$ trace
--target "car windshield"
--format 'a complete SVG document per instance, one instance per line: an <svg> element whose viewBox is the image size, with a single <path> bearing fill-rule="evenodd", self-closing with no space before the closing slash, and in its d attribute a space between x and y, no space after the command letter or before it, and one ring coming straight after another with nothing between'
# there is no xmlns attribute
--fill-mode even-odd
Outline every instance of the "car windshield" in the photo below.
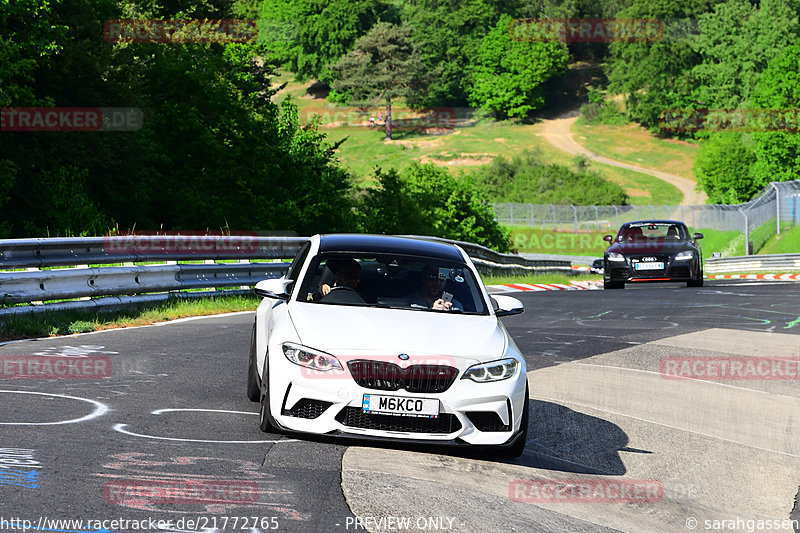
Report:
<svg viewBox="0 0 800 533"><path fill-rule="evenodd" d="M650 223L638 223L626 225L621 228L617 237L617 242L651 242L674 241L683 241L688 240L688 233L684 225L680 224L665 222L654 222Z"/></svg>
<svg viewBox="0 0 800 533"><path fill-rule="evenodd" d="M477 280L465 263L438 260L433 258L401 255L323 254L314 259L302 281L298 301L323 304L366 306L436 312L443 312L433 308L433 303L440 299L451 304L451 311L466 314L488 314L488 310Z"/></svg>

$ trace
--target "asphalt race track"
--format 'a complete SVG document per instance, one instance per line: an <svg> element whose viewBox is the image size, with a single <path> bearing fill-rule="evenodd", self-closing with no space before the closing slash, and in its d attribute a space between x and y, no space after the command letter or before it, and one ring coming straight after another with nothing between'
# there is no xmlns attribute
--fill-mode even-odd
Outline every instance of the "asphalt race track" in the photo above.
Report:
<svg viewBox="0 0 800 533"><path fill-rule="evenodd" d="M245 398L245 377L252 313L178 321L155 326L0 345L0 531L251 531L555 531L798 531L788 519L800 519L796 502L800 480L800 382L795 361L800 359L800 283L707 281L705 288L688 288L674 284L638 286L614 291L560 291L513 294L526 304L526 314L503 320L527 359L532 404L527 452L517 461L498 461L480 454L426 447L354 445L350 442L260 433L256 405ZM741 365L721 368L722 358ZM33 366L61 360L60 367ZM61 379L41 379L44 371Z"/></svg>

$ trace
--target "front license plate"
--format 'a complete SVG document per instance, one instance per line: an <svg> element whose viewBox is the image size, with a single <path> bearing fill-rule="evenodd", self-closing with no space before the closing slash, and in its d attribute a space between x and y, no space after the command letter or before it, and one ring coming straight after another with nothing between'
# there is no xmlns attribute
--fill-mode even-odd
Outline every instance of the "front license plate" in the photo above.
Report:
<svg viewBox="0 0 800 533"><path fill-rule="evenodd" d="M426 417L433 418L438 417L439 411L439 400L426 398L414 398L369 394L364 394L362 404L362 410L367 413Z"/></svg>
<svg viewBox="0 0 800 533"><path fill-rule="evenodd" d="M648 262L644 263L640 262L636 263L634 268L637 270L664 270L664 262Z"/></svg>

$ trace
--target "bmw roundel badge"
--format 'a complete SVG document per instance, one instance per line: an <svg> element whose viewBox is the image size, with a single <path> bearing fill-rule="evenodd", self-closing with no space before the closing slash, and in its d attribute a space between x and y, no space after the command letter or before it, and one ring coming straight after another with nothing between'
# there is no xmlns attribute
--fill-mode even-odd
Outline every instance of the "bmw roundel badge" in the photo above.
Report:
<svg viewBox="0 0 800 533"><path fill-rule="evenodd" d="M409 359L409 355L405 354L399 354L399 359L405 361Z"/></svg>

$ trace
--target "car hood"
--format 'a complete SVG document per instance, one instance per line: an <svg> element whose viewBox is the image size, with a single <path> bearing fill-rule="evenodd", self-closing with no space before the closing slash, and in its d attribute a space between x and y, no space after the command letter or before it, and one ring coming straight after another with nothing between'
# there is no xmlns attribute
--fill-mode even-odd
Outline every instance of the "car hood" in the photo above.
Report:
<svg viewBox="0 0 800 533"><path fill-rule="evenodd" d="M394 358L402 352L413 356L436 355L460 357L480 362L493 360L503 356L507 346L505 330L494 315L482 316L408 310L401 310L294 302L290 306L289 313L302 344L336 355L376 355Z"/></svg>
<svg viewBox="0 0 800 533"><path fill-rule="evenodd" d="M680 242L635 242L615 243L607 249L606 253L612 252L626 254L675 254L681 251L695 249L691 243L684 241Z"/></svg>

